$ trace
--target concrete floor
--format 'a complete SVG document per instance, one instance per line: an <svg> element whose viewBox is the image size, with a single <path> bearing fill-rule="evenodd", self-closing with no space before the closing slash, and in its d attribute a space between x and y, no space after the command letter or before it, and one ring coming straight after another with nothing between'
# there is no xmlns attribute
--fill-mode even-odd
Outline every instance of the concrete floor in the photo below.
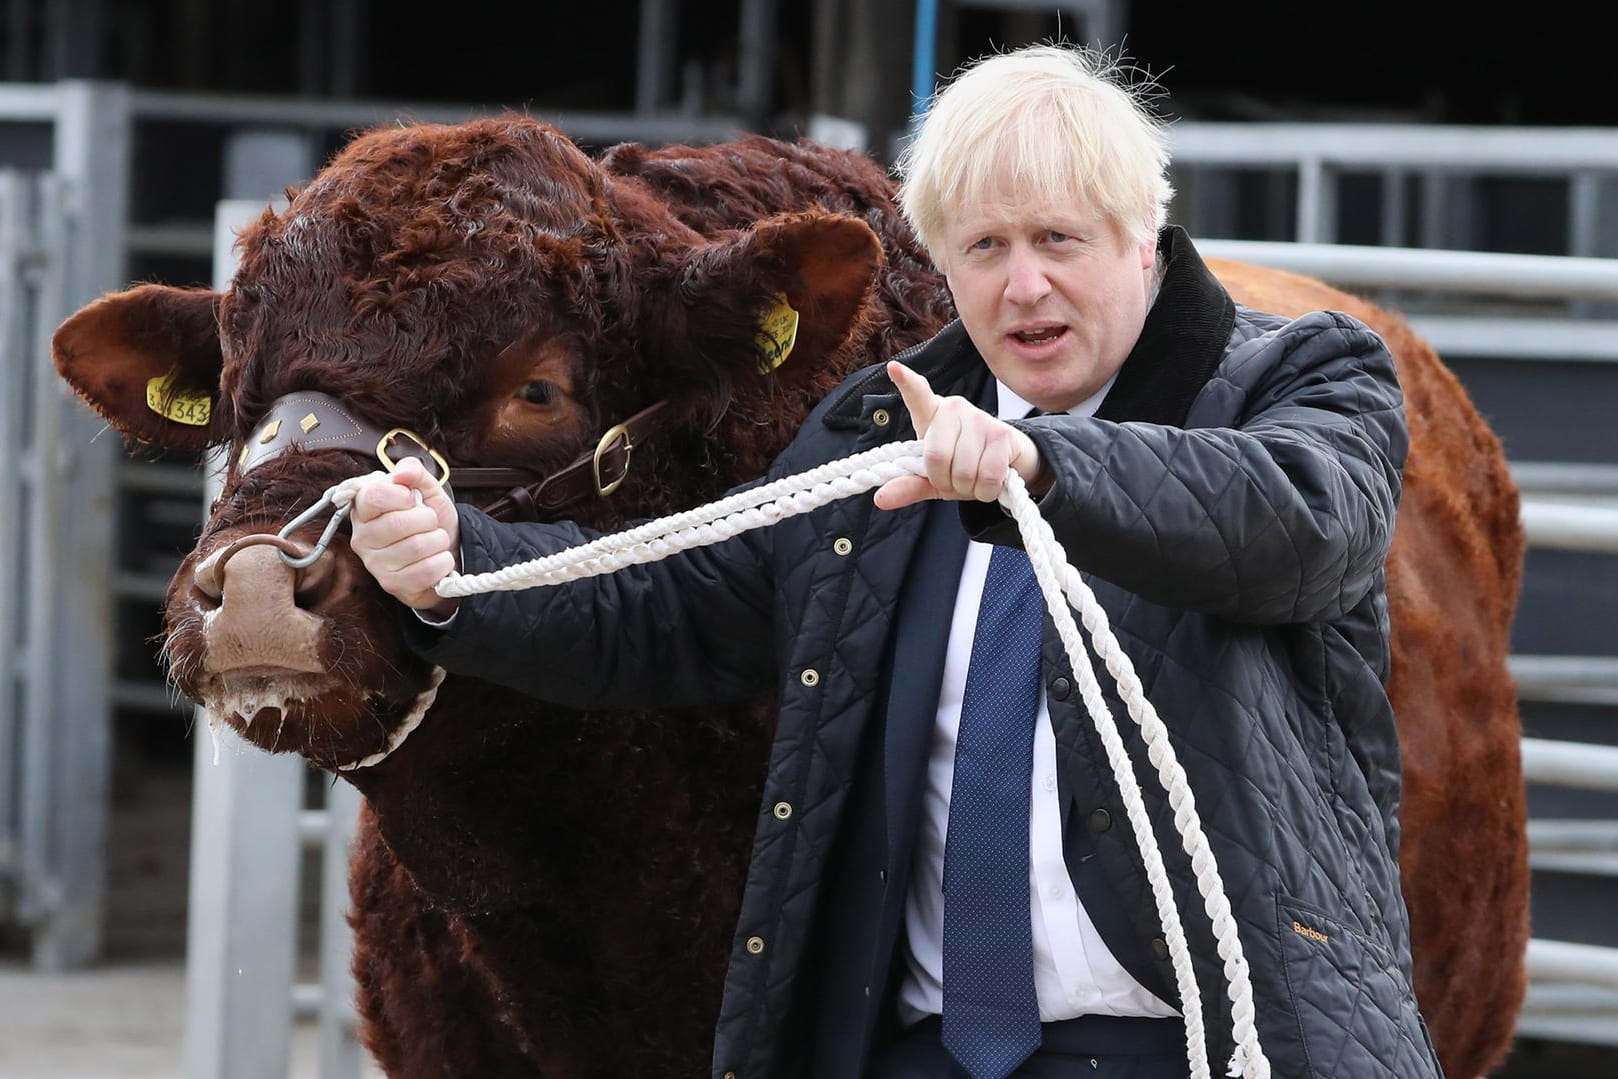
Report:
<svg viewBox="0 0 1618 1079"><path fill-rule="evenodd" d="M108 844L107 960L87 972L37 974L27 966L25 949L0 948L0 1079L184 1079L185 993L184 964L190 777L183 759L165 769L144 768L117 783ZM1614 1079L1618 1074L1618 1049L1522 1040L1494 1079ZM302 1022L292 1031L289 1079L379 1079L381 1071L367 1065L360 1076L319 1076L318 1030L313 1022Z"/></svg>
<svg viewBox="0 0 1618 1079"><path fill-rule="evenodd" d="M40 974L13 960L0 964L0 1075L9 1079L180 1079L184 1074L184 970L178 961L151 961L108 964L88 971L60 974ZM292 1033L289 1079L319 1078L317 1031L313 1023L299 1023ZM374 1067L365 1069L365 1077L381 1075Z"/></svg>
<svg viewBox="0 0 1618 1079"><path fill-rule="evenodd" d="M0 1077L7 1079L181 1079L184 1075L184 971L179 961L108 963L90 971L50 975L34 973L16 960L0 961ZM1520 1042L1504 1067L1495 1073L1497 1079L1609 1079L1618 1074L1618 1050L1548 1043ZM381 1072L368 1063L360 1077L322 1077L319 1072L317 1031L313 1023L299 1023L292 1033L289 1079L380 1079Z"/></svg>
<svg viewBox="0 0 1618 1079"><path fill-rule="evenodd" d="M16 932L0 932L0 1079L182 1079L185 1075L185 945L191 782L187 758L175 753L165 764L116 773L107 847L106 959L87 971L39 974L29 966L26 945ZM286 1079L373 1079L381 1073L372 1066L360 1076L319 1076L318 1028L313 1021L299 1022L291 1033L291 1061Z"/></svg>

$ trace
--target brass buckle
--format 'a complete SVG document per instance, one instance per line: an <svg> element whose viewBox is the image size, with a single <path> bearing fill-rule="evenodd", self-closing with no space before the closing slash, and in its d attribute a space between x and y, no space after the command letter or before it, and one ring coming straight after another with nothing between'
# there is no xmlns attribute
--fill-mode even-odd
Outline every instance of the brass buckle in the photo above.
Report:
<svg viewBox="0 0 1618 1079"><path fill-rule="evenodd" d="M593 456L594 483L599 496L605 497L613 493L627 478L634 445L630 439L630 433L626 425L620 423L607 430L598 443ZM604 456L620 438L623 442L624 452L624 460L621 474L609 483L603 484L601 468L601 463Z"/></svg>
<svg viewBox="0 0 1618 1079"><path fill-rule="evenodd" d="M387 453L388 445L397 437L406 438L413 442L430 457L433 463L437 465L441 473L437 480L441 485L447 483L450 473L450 469L443 457L437 452L428 446L422 438L411 430L402 428L394 428L382 436L377 445L376 454L387 472L392 474L396 469L399 462L389 457Z"/></svg>

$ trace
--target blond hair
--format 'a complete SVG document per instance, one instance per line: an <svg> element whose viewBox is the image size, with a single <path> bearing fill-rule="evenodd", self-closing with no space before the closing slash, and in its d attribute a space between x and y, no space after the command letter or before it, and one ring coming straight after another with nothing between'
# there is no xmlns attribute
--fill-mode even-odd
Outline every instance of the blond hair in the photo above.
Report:
<svg viewBox="0 0 1618 1079"><path fill-rule="evenodd" d="M934 98L915 135L898 159L901 209L940 266L944 234L951 211L1005 195L999 190L1001 169L1010 166L1015 198L1037 207L1064 207L1081 198L1132 243L1149 239L1163 222L1173 190L1166 176L1169 158L1163 125L1144 101L1146 91L1125 84L1122 65L1100 53L1077 47L1038 45L982 59L964 67Z"/></svg>

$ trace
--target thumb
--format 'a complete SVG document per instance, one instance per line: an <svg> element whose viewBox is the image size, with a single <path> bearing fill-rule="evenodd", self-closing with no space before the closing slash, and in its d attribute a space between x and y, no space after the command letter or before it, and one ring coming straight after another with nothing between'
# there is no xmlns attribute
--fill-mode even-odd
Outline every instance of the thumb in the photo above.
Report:
<svg viewBox="0 0 1618 1079"><path fill-rule="evenodd" d="M447 517L452 519L457 515L453 503L439 480L431 474L419 459L414 457L405 457L391 474L390 478L393 483L415 491L421 504L431 508L442 524Z"/></svg>
<svg viewBox="0 0 1618 1079"><path fill-rule="evenodd" d="M899 391L910 414L918 437L925 436L937 411L939 399L925 377L896 361L890 361L886 369Z"/></svg>

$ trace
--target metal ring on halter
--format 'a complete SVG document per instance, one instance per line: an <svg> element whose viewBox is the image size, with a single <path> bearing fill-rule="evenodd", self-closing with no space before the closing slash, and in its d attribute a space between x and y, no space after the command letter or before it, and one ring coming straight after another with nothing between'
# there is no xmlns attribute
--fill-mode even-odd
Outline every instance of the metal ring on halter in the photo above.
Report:
<svg viewBox="0 0 1618 1079"><path fill-rule="evenodd" d="M316 544L308 555L297 558L289 557L285 550L277 550L285 565L296 569L308 568L325 553L335 532L352 508L350 503L335 507L331 517ZM292 532L316 517L327 507L334 504L329 492L317 502L285 526L277 535L280 539L289 539Z"/></svg>

